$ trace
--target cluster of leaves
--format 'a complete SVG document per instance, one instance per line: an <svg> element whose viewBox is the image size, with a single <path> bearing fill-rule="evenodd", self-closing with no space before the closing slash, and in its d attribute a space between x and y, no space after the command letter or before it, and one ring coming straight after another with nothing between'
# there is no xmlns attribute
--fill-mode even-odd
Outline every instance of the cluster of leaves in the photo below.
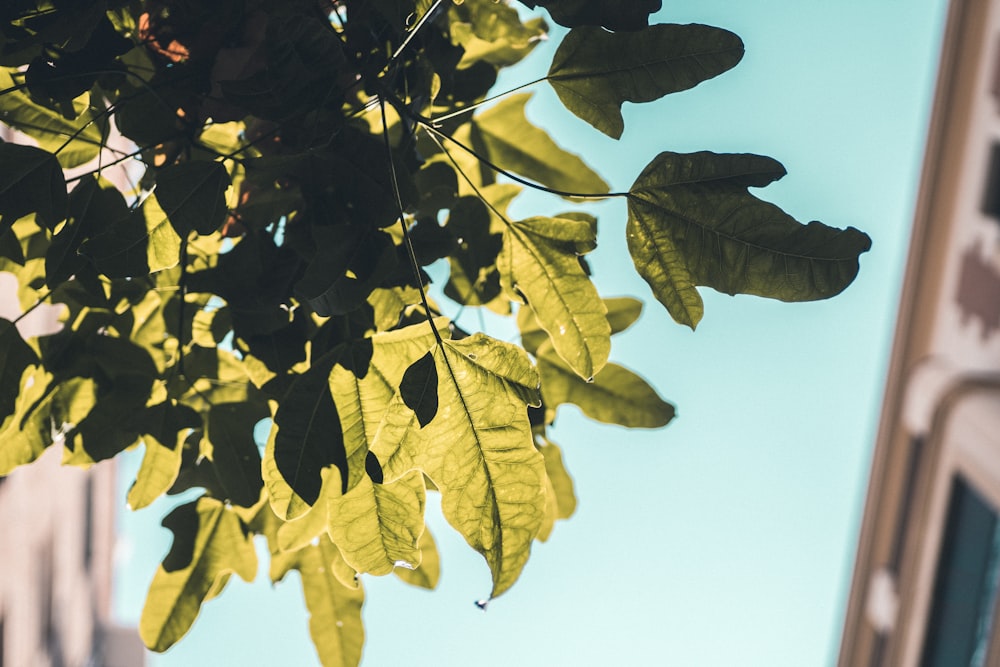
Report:
<svg viewBox="0 0 1000 667"><path fill-rule="evenodd" d="M596 246L598 220L583 211L513 220L507 205L527 186L574 202L610 196L628 199L627 241L636 268L675 321L695 328L703 313L697 286L795 301L832 297L851 283L870 240L860 231L800 223L749 192L784 175L781 164L762 156L660 153L625 192L611 192L599 175L527 119L523 92L483 107L501 69L518 63L548 33L547 23L496 0L218 0L11 0L0 9L0 121L29 139L0 144L0 270L15 275L25 316L45 303L62 304L64 326L57 333L33 331L26 317L0 321L0 475L32 461L54 443L63 443L66 464L87 466L142 444L145 456L127 500L137 510L166 493L202 490L163 519L175 542L154 578L139 629L150 649L164 651L188 630L202 603L221 591L232 572L249 581L257 572L252 536L267 536L274 582L294 568L301 573L313 638L324 665L357 664L363 641L360 574L395 574L412 585L435 587L439 558L423 519L426 491L440 492L444 516L488 562L496 597L516 582L534 541L574 510L572 483L547 432L560 405L574 403L590 418L631 427L656 428L670 421L674 409L635 373L609 362L610 336L635 322L642 304L631 298L601 299L583 256ZM569 111L610 137L622 136L624 102L647 102L694 86L738 64L743 42L727 30L699 25L647 25L660 0L525 1L568 28L544 79ZM482 307L516 318L521 346L462 331L429 296L426 266L441 261L451 268L442 293L457 307ZM263 453L253 437L260 423L271 423ZM131 173L112 182L111 166L122 163Z"/></svg>

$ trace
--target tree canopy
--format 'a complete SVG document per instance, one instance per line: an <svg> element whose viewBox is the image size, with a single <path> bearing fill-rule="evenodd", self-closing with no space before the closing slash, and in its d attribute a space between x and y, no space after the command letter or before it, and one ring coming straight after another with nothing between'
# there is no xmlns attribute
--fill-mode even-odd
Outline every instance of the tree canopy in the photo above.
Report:
<svg viewBox="0 0 1000 667"><path fill-rule="evenodd" d="M485 560L492 577L491 600L515 584L533 545L575 510L573 485L550 433L559 405L576 404L588 418L632 428L662 428L675 410L637 373L610 362L611 337L637 320L643 304L635 298L601 298L586 257L598 244L598 220L586 211L586 201L622 197L629 213L621 222L635 268L675 322L694 329L705 314L698 287L796 302L829 298L851 284L871 240L859 230L801 222L752 193L786 174L779 161L759 155L660 152L625 191L615 192L581 156L559 145L524 114L530 86L550 85L567 111L614 139L627 132L621 108L692 88L738 65L745 49L738 35L710 25L648 24L660 0L554 0L521 3L474 0L123 1L15 0L0 8L0 122L18 131L0 145L0 271L15 277L20 316L0 320L0 476L62 444L64 464L86 467L140 445L145 453L127 503L139 510L161 496L197 489L200 495L162 519L175 541L154 577L139 627L146 646L163 652L188 632L203 603L221 592L233 573L248 581L258 572L253 536L267 538L272 581L300 572L315 648L325 666L358 665L363 645L361 576L394 574L412 586L435 587L439 558L423 519L427 492L439 493L445 518ZM518 64L549 31L545 16L567 28L545 77L510 91L494 91L499 70ZM460 328L454 321L463 308L485 308L516 321L520 345ZM566 206L558 216L513 217L507 207L525 188L547 193ZM56 305L61 311L59 331L37 331L26 315ZM447 265L445 284L431 286L430 265ZM259 425L270 426L266 444L254 440Z"/></svg>

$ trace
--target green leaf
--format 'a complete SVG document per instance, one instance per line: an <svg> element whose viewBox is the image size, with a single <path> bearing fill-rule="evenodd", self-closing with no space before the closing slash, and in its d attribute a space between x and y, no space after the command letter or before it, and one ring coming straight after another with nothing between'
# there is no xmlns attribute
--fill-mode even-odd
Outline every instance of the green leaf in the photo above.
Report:
<svg viewBox="0 0 1000 667"><path fill-rule="evenodd" d="M418 541L418 547L420 551L419 566L414 569L403 567L394 568L394 574L401 580L411 585L430 590L436 589L440 575L440 559L434 539L429 530L425 527Z"/></svg>
<svg viewBox="0 0 1000 667"><path fill-rule="evenodd" d="M396 393L371 448L382 465L387 484L417 468L429 476L441 492L443 514L473 548L485 557L493 576L492 598L501 594L513 584L527 560L531 544L541 524L545 512L544 461L534 447L526 407L538 403L538 377L527 355L518 347L477 334L459 341L446 341L433 352L439 375L438 399L450 409L441 411L425 428L416 429L416 417Z"/></svg>
<svg viewBox="0 0 1000 667"><path fill-rule="evenodd" d="M239 402L215 404L210 409L207 422L207 436L212 446L211 458L214 463L221 483L227 494L227 500L237 505L251 507L259 500L263 482L261 471L261 457L253 435L256 423L271 416L268 407L261 403Z"/></svg>
<svg viewBox="0 0 1000 667"><path fill-rule="evenodd" d="M638 375L618 365L609 363L594 378L593 382L582 381L563 361L551 352L550 343L539 349L539 370L542 380L542 393L547 413L546 421L551 423L556 408L563 403L575 403L588 417L605 423L616 424L631 428L657 428L665 425L674 417L674 408L659 397L655 391Z"/></svg>
<svg viewBox="0 0 1000 667"><path fill-rule="evenodd" d="M637 30L647 25L649 15L659 10L662 0L523 0L522 3L532 8L538 6L546 8L556 22L568 27L573 27L581 25L602 26L612 31L629 30Z"/></svg>
<svg viewBox="0 0 1000 667"><path fill-rule="evenodd" d="M576 499L573 488L573 483L563 464L561 452L557 446L549 441L542 435L536 434L536 444L545 459L546 477L546 517L539 532L537 539L544 542L549 538L557 520L569 518L575 510L576 504Z"/></svg>
<svg viewBox="0 0 1000 667"><path fill-rule="evenodd" d="M12 385L5 384L12 378L4 377L5 387L12 387L16 397L12 412L0 424L0 476L7 475L17 467L31 462L38 458L51 443L51 424L49 420L49 411L54 394L50 385L53 376L41 367L30 365L23 369L21 374L15 378Z"/></svg>
<svg viewBox="0 0 1000 667"><path fill-rule="evenodd" d="M38 222L51 230L66 217L67 201L66 185L61 166L51 153L34 147L0 142L0 174L4 174L0 186L0 228L34 212Z"/></svg>
<svg viewBox="0 0 1000 667"><path fill-rule="evenodd" d="M705 285L728 294L745 293L788 301L808 301L836 296L854 280L859 267L858 256L870 248L870 237L852 227L842 231L814 221L804 226L775 205L759 200L747 191L747 187L765 185L785 173L778 162L761 156L702 153L682 154L663 152L646 167L631 188L629 198L628 245L637 269L675 320L695 328L703 310L694 285Z"/></svg>
<svg viewBox="0 0 1000 667"><path fill-rule="evenodd" d="M726 30L697 24L685 25L664 24L651 26L632 33L611 33L596 27L574 28L561 42L546 77L566 108L608 136L620 138L624 129L621 106L624 102L649 102L668 94L689 89L734 67L743 57L744 45L738 36Z"/></svg>
<svg viewBox="0 0 1000 667"><path fill-rule="evenodd" d="M176 508L162 521L174 534L174 542L170 552L156 571L148 593L139 624L139 633L146 646L153 651L162 652L168 649L188 631L198 614L202 603L216 587L220 580L234 572L247 582L252 581L256 573L257 559L250 535L240 518L219 500L204 497Z"/></svg>
<svg viewBox="0 0 1000 667"><path fill-rule="evenodd" d="M339 551L325 536L321 536L317 545L310 545L295 554L291 567L300 572L306 605L310 615L309 621L310 633L323 667L356 667L360 662L364 638L364 631L361 616L364 595L362 589L345 586L334 574L342 560Z"/></svg>
<svg viewBox="0 0 1000 667"><path fill-rule="evenodd" d="M16 402L20 392L21 381L25 371L32 365L38 363L37 357L32 349L21 337L14 324L7 320L0 318L0 424L14 412Z"/></svg>
<svg viewBox="0 0 1000 667"><path fill-rule="evenodd" d="M166 167L156 174L156 196L174 229L181 238L186 238L192 230L202 235L210 234L219 229L227 216L226 191L230 185L229 175L221 162L201 160L184 162Z"/></svg>
<svg viewBox="0 0 1000 667"><path fill-rule="evenodd" d="M412 569L420 565L419 538L424 529L425 490L422 474L412 472L389 484L376 484L366 477L344 495L328 498L329 530L330 537L340 550L346 562L357 572L378 575L388 574L395 566Z"/></svg>
<svg viewBox="0 0 1000 667"><path fill-rule="evenodd" d="M69 120L59 113L34 102L22 90L14 90L15 83L9 70L0 69L0 90L5 91L0 97L0 122L12 126L37 140L41 148L55 155L62 168L72 168L82 165L97 156L102 146L103 134L107 124L93 108L88 108L75 119Z"/></svg>
<svg viewBox="0 0 1000 667"><path fill-rule="evenodd" d="M583 378L592 378L606 363L610 350L610 329L606 316L606 309L597 291L581 266L576 253L577 244L591 242L596 238L587 221L561 218L535 217L511 223L504 235L504 246L498 261L502 282L515 299L521 293L531 306L542 328L548 333L558 354Z"/></svg>
<svg viewBox="0 0 1000 667"><path fill-rule="evenodd" d="M364 479L369 449L389 404L401 383L407 368L431 350L436 340L430 326L424 322L394 331L376 334L366 341L367 349L360 343L351 344L350 355L344 355L345 362L335 366L329 374L329 387L340 418L347 463L347 474L342 476L348 491ZM440 318L433 322L441 337L450 337L447 320Z"/></svg>
<svg viewBox="0 0 1000 667"><path fill-rule="evenodd" d="M508 4L489 1L471 1L451 6L450 35L453 43L462 47L464 51L459 67L466 67L479 60L483 60L499 67L510 66L520 61L545 37L547 28L545 22L538 17L522 23L516 9Z"/></svg>
<svg viewBox="0 0 1000 667"><path fill-rule="evenodd" d="M608 192L608 185L575 154L567 152L556 144L545 131L530 123L525 116L525 106L531 94L518 94L509 96L499 103L474 117L471 137L474 148L482 149L488 159L498 166L533 180L547 187L566 192L584 194L602 194Z"/></svg>
<svg viewBox="0 0 1000 667"><path fill-rule="evenodd" d="M131 509L136 510L147 506L171 488L177 478L181 466L184 443L191 429L201 426L202 420L198 414L186 406L171 402L165 402L149 407L142 418L140 428L145 431L141 439L146 449L135 481L128 493L127 502Z"/></svg>

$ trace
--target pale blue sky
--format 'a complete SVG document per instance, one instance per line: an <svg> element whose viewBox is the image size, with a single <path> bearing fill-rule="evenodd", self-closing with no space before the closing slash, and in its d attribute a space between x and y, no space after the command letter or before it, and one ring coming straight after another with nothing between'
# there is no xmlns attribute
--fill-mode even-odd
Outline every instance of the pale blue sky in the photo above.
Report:
<svg viewBox="0 0 1000 667"><path fill-rule="evenodd" d="M429 522L441 549L443 577L436 593L413 589L393 578L367 579L365 667L465 665L518 667L624 665L807 667L833 664L839 636L917 182L944 14L945 0L799 0L667 0L659 22L699 22L734 30L747 44L747 56L734 70L693 90L642 106L626 106L626 132L620 143L606 138L562 110L551 91L540 85L528 113L566 146L585 154L616 190L625 188L659 150L764 153L782 161L790 175L758 193L797 217L866 230L875 242L854 285L834 301L788 305L750 297L730 298L705 289L706 315L696 334L673 324L626 261L623 202L593 206L601 221L600 247L590 258L598 287L605 296L634 294L648 303L637 326L616 338L611 358L644 374L678 409L678 419L664 430L641 432L594 424L571 408L562 408L552 438L562 446L580 498L576 516L558 525L549 543L536 546L519 583L482 614L472 603L490 591L487 566L432 510ZM313 667L317 664L296 579L270 589L264 566L252 587L234 579L223 596L207 604L190 635L164 656L150 656L153 667L217 665ZM132 554L120 565L117 611L128 622L137 622L145 589L170 540L157 518L173 504L164 502L122 519ZM544 71L555 43L548 43L530 62ZM534 78L533 71L514 72L505 80L510 86Z"/></svg>

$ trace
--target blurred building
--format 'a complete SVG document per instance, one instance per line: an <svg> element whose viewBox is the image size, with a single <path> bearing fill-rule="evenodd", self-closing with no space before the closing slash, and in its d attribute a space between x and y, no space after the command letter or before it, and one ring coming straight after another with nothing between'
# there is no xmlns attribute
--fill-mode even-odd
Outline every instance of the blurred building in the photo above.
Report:
<svg viewBox="0 0 1000 667"><path fill-rule="evenodd" d="M62 447L52 446L39 460L0 479L0 667L142 667L145 653L135 630L120 628L111 621L111 586L117 498L113 463L99 464L88 471L60 466Z"/></svg>
<svg viewBox="0 0 1000 667"><path fill-rule="evenodd" d="M968 667L1000 664L1000 614L996 608L1000 575L1000 2L988 0L953 0L950 6L909 256L848 606L839 663L840 667Z"/></svg>

